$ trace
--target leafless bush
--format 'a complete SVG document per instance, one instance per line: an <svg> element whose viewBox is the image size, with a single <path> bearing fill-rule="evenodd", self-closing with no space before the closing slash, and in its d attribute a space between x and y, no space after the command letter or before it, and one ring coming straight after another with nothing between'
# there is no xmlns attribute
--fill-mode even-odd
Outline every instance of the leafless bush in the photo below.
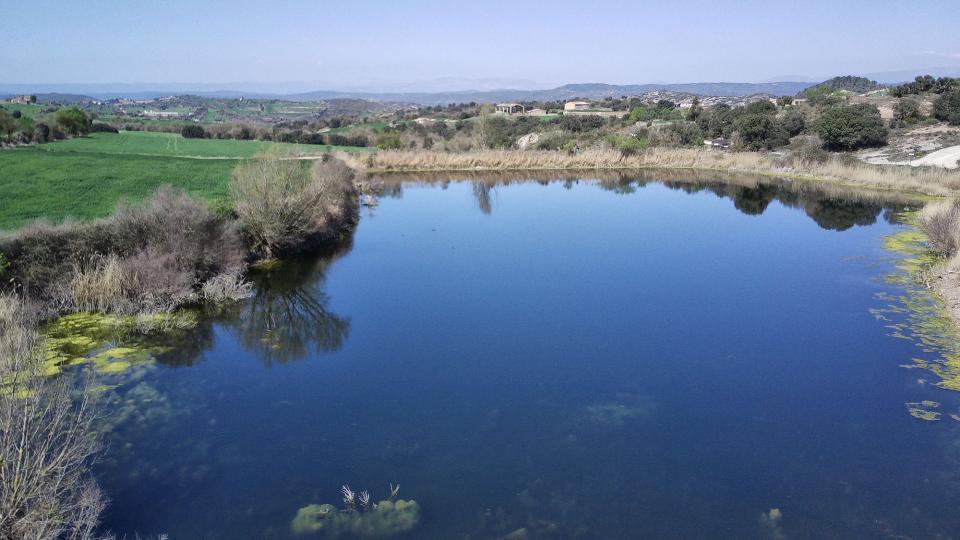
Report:
<svg viewBox="0 0 960 540"><path fill-rule="evenodd" d="M201 291L202 298L209 302L218 303L228 301L239 301L248 298L251 294L252 284L243 279L243 276L238 272L229 272L215 276L203 284Z"/></svg>
<svg viewBox="0 0 960 540"><path fill-rule="evenodd" d="M5 274L35 297L62 310L89 310L119 312L165 311L198 299L197 291L208 278L227 272L237 272L244 264L244 251L240 235L235 226L217 217L204 202L165 186L143 205L123 205L113 217L91 223L68 223L58 226L35 224L0 239L0 247L10 258L10 267Z"/></svg>
<svg viewBox="0 0 960 540"><path fill-rule="evenodd" d="M92 539L100 515L105 505L105 500L96 484L90 479L89 466L99 448L99 439L92 423L96 418L94 401L89 393L83 391L78 398L69 377L47 378L40 376L38 362L32 357L36 338L29 312L17 298L3 295L0 299L1 354L4 361L0 363L0 461L0 539Z"/></svg>
<svg viewBox="0 0 960 540"><path fill-rule="evenodd" d="M212 212L206 202L164 185L142 206L122 205L113 219L115 230L121 246L128 246L126 254L150 249L172 256L176 265L201 280L242 265L243 253L240 236L232 224L226 223Z"/></svg>
<svg viewBox="0 0 960 540"><path fill-rule="evenodd" d="M927 204L919 214L919 223L928 236L932 250L946 256L951 256L955 254L960 246L960 205L952 201L942 201Z"/></svg>
<svg viewBox="0 0 960 540"><path fill-rule="evenodd" d="M344 223L355 219L356 193L351 169L337 159L328 157L315 163L311 172L299 161L267 156L240 165L233 173L230 186L237 213L245 233L249 236L252 247L258 255L269 258L302 250L317 241L338 233Z"/></svg>
<svg viewBox="0 0 960 540"><path fill-rule="evenodd" d="M191 269L189 265L178 259L176 254L164 250L160 247L152 245L122 260L123 271L128 283L128 296L135 305L134 311L151 311L168 312L177 307L194 302L198 298L194 288L200 280L195 269Z"/></svg>
<svg viewBox="0 0 960 540"><path fill-rule="evenodd" d="M823 149L823 143L817 135L800 135L791 139L789 147L791 153L800 163L819 164L827 162L830 158L830 153Z"/></svg>

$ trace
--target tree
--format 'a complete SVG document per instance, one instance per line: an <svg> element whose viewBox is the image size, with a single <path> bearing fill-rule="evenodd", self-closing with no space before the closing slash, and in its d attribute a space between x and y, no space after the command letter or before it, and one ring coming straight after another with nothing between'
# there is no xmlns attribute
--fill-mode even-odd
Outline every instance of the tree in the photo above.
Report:
<svg viewBox="0 0 960 540"><path fill-rule="evenodd" d="M940 120L949 122L952 125L960 125L960 89L942 94L934 101L933 110L934 117Z"/></svg>
<svg viewBox="0 0 960 540"><path fill-rule="evenodd" d="M816 131L827 149L835 151L848 151L868 147L886 145L887 131L877 107L867 104L829 107L825 109L816 125Z"/></svg>
<svg viewBox="0 0 960 540"><path fill-rule="evenodd" d="M777 99L777 104L782 107L786 107L792 105L795 99L791 96L782 96Z"/></svg>
<svg viewBox="0 0 960 540"><path fill-rule="evenodd" d="M923 119L919 102L915 99L909 98L902 98L897 101L893 108L893 127L900 127L913 125Z"/></svg>
<svg viewBox="0 0 960 540"><path fill-rule="evenodd" d="M50 135L50 128L44 123L37 123L34 129L33 138L34 142L40 143L44 143L49 141Z"/></svg>
<svg viewBox="0 0 960 540"><path fill-rule="evenodd" d="M743 111L747 114L754 114L775 115L777 111L776 105L765 99L752 102L747 105Z"/></svg>
<svg viewBox="0 0 960 540"><path fill-rule="evenodd" d="M692 101L691 105L687 114L687 119L690 121L696 121L703 112L703 108L700 101L698 97L694 97Z"/></svg>
<svg viewBox="0 0 960 540"><path fill-rule="evenodd" d="M481 107L478 115L473 124L473 135L477 146L481 148L487 148L490 146L491 132L491 122L494 112L494 105L486 104Z"/></svg>
<svg viewBox="0 0 960 540"><path fill-rule="evenodd" d="M780 118L779 122L790 137L796 136L802 133L806 128L806 121L804 115L800 112L796 110L789 110Z"/></svg>
<svg viewBox="0 0 960 540"><path fill-rule="evenodd" d="M7 139L11 138L17 127L17 123L13 116L5 109L0 109L0 131L4 134Z"/></svg>
<svg viewBox="0 0 960 540"><path fill-rule="evenodd" d="M785 145L789 142L789 137L783 127L772 116L756 113L742 115L734 124L734 130L739 136L740 145L747 149L752 150L770 149Z"/></svg>
<svg viewBox="0 0 960 540"><path fill-rule="evenodd" d="M390 150L399 149L402 147L402 143L400 133L396 131L386 131L377 138L377 147L382 150Z"/></svg>
<svg viewBox="0 0 960 540"><path fill-rule="evenodd" d="M197 124L187 124L181 129L181 133L182 137L187 138L206 138L206 132L203 127Z"/></svg>
<svg viewBox="0 0 960 540"><path fill-rule="evenodd" d="M57 125L62 129L73 136L77 136L86 133L89 127L89 120L87 116L83 111L76 107L70 107L56 112L54 119Z"/></svg>

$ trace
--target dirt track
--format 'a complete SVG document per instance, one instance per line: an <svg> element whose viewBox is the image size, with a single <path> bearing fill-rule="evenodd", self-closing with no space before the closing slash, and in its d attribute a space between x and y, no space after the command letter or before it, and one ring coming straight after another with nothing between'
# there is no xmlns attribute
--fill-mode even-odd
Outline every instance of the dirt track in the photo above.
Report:
<svg viewBox="0 0 960 540"><path fill-rule="evenodd" d="M958 168L960 159L960 145L940 149L921 158L911 161L910 164L914 166L937 166L951 169Z"/></svg>

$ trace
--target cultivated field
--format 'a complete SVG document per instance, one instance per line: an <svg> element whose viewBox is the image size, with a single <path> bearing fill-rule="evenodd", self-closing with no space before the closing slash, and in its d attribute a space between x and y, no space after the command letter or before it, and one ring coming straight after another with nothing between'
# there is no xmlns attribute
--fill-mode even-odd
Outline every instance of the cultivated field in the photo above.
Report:
<svg viewBox="0 0 960 540"><path fill-rule="evenodd" d="M35 147L45 152L72 152L209 159L238 159L249 158L269 151L297 157L321 155L332 148L345 151L357 151L361 148L332 147L317 145L307 145L249 140L217 139L186 139L176 134L153 132L133 132L109 133L95 133L85 137L62 141Z"/></svg>
<svg viewBox="0 0 960 540"><path fill-rule="evenodd" d="M25 148L0 151L0 215L0 229L14 228L37 218L59 221L69 217L84 219L105 216L111 213L120 199L141 200L152 194L161 185L170 184L215 202L223 200L227 194L227 184L232 170L241 160L269 151L297 157L317 156L330 150L357 151L362 149L313 145L275 144L258 141L187 139L167 133L125 132L120 134L98 133L85 137Z"/></svg>

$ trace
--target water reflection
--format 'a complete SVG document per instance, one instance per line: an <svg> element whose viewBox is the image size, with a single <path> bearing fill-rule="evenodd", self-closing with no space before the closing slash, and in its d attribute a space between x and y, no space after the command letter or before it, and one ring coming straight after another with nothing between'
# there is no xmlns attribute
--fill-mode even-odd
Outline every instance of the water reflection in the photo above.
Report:
<svg viewBox="0 0 960 540"><path fill-rule="evenodd" d="M491 184L486 182L473 182L472 186L474 197L476 198L480 211L485 214L491 214L492 208L491 191L495 189L495 184Z"/></svg>
<svg viewBox="0 0 960 540"><path fill-rule="evenodd" d="M472 192L482 213L490 214L494 211L496 187L533 181L544 186L555 181L562 182L567 189L581 182L594 182L600 189L623 195L633 194L653 182L688 193L708 192L732 200L736 209L747 215L762 215L774 201L788 207L800 209L823 229L841 231L854 227L873 224L881 217L889 223L895 223L898 212L923 201L903 195L831 185L781 179L710 172L685 171L589 172L590 178L584 179L585 172L550 171L536 172L485 172L427 173L406 174L396 173L380 175L366 179L368 186L388 197L402 197L403 184L422 184L439 185L444 189L451 181L466 180L472 182Z"/></svg>
<svg viewBox="0 0 960 540"><path fill-rule="evenodd" d="M301 359L312 353L333 352L341 348L349 333L350 319L334 313L328 308L329 298L323 288L329 266L350 251L352 245L348 242L327 253L286 261L269 268L254 272L251 276L254 286L254 296L240 306L239 313L228 322L228 326L245 348L254 352L267 365Z"/></svg>

